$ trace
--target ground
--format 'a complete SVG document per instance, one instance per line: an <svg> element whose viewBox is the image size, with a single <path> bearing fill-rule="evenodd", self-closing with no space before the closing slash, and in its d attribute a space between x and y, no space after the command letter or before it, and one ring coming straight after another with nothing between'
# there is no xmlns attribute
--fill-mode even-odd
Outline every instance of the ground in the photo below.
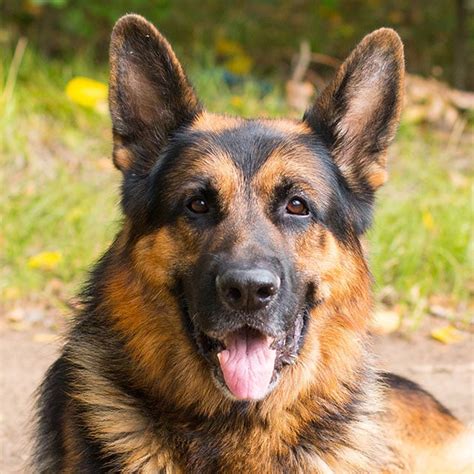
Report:
<svg viewBox="0 0 474 474"><path fill-rule="evenodd" d="M46 333L34 333L30 331L16 331L6 328L0 328L0 360L2 360L2 370L0 388L0 398L2 402L0 409L0 421L2 429L0 433L0 472L6 474L25 472L24 464L29 458L28 436L31 429L32 403L32 394L38 385L45 371L55 358L59 348L59 342L50 340ZM472 422L474 418L473 394L474 390L474 353L473 348L474 336L468 335L464 341L450 345L443 345L427 337L426 331L420 330L410 336L398 334L374 337L374 346L381 367L407 377L419 383L431 392L457 416L466 423Z"/></svg>

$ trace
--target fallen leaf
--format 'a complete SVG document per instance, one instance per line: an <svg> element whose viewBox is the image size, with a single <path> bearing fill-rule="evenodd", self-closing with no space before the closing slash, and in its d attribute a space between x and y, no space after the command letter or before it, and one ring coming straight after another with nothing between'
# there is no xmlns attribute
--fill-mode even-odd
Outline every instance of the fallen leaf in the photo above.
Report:
<svg viewBox="0 0 474 474"><path fill-rule="evenodd" d="M238 55L243 53L243 48L238 42L223 38L219 38L216 43L215 47L217 55L227 56L231 56Z"/></svg>
<svg viewBox="0 0 474 474"><path fill-rule="evenodd" d="M422 221L424 226L427 230L431 231L433 230L435 226L433 217L431 213L432 212L426 211L422 213Z"/></svg>
<svg viewBox="0 0 474 474"><path fill-rule="evenodd" d="M252 65L252 60L247 54L243 53L233 57L225 62L226 68L231 72L237 75L245 75L249 73L251 69Z"/></svg>
<svg viewBox="0 0 474 474"><path fill-rule="evenodd" d="M451 325L447 325L440 328L432 330L430 335L434 339L444 344L452 344L460 342L465 339L466 335Z"/></svg>
<svg viewBox="0 0 474 474"><path fill-rule="evenodd" d="M44 251L46 252L41 252L29 258L28 265L30 268L44 270L51 270L55 269L62 259L62 254L58 251Z"/></svg>
<svg viewBox="0 0 474 474"><path fill-rule="evenodd" d="M375 334L382 335L388 334L394 332L399 329L401 321L400 316L397 312L389 310L380 310L375 312L371 322L370 327L371 332Z"/></svg>
<svg viewBox="0 0 474 474"><path fill-rule="evenodd" d="M243 100L241 96L232 96L231 101L231 105L236 108L241 108L243 105Z"/></svg>
<svg viewBox="0 0 474 474"><path fill-rule="evenodd" d="M86 211L83 207L77 206L75 207L74 207L65 215L65 219L68 223L72 223L79 222L83 217L86 213Z"/></svg>
<svg viewBox="0 0 474 474"><path fill-rule="evenodd" d="M234 41L222 38L220 38L216 43L216 52L218 56L225 58L225 67L231 72L237 75L245 75L250 72L253 62L251 57L246 53L241 45Z"/></svg>
<svg viewBox="0 0 474 474"><path fill-rule="evenodd" d="M108 89L107 85L103 83L90 78L78 76L72 79L66 84L66 94L71 101L85 107L101 111L104 104L106 104L108 93Z"/></svg>

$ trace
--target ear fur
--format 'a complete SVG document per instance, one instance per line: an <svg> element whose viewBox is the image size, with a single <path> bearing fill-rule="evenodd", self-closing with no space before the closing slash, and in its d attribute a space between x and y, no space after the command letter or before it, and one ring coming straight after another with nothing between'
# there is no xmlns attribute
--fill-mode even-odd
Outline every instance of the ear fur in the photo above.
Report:
<svg viewBox="0 0 474 474"><path fill-rule="evenodd" d="M304 119L325 143L350 190L356 194L372 193L386 181L386 151L395 134L401 111L403 92L404 64L403 44L395 30L382 28L366 36L354 50L338 70L335 77L305 114Z"/></svg>
<svg viewBox="0 0 474 474"><path fill-rule="evenodd" d="M160 150L166 143L172 133L180 127L191 122L201 110L199 102L185 74L170 45L154 26L141 16L132 14L120 18L113 29L110 46L110 81L109 104L113 125L114 147L113 157L115 165L124 172L130 171L142 175L147 173L155 162Z"/></svg>

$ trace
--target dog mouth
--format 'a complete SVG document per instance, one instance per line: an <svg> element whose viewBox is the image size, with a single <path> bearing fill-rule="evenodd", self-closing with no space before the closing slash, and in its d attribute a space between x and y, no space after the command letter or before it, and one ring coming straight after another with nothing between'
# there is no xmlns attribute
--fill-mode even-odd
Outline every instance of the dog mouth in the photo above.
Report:
<svg viewBox="0 0 474 474"><path fill-rule="evenodd" d="M261 328L254 328L248 324L228 332L214 333L209 334L201 330L196 322L185 312L188 326L199 353L204 357L210 366L211 372L216 385L230 398L236 400L261 400L275 388L280 378L280 373L284 367L295 363L302 345L308 322L308 310L302 310L295 318L289 329L283 333L275 336Z"/></svg>

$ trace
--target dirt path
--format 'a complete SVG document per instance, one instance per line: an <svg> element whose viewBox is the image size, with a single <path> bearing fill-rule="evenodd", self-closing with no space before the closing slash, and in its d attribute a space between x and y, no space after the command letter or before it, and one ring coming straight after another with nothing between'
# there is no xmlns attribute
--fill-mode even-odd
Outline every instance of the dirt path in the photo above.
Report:
<svg viewBox="0 0 474 474"><path fill-rule="evenodd" d="M33 402L32 394L39 384L44 373L55 357L57 350L57 344L49 343L35 342L32 333L24 332L5 331L0 333L0 362L1 366L0 379L0 422L1 426L0 435L0 473L4 474L26 472L24 466L29 457L29 449L28 442L31 425L31 418Z"/></svg>
<svg viewBox="0 0 474 474"><path fill-rule="evenodd" d="M474 421L474 337L470 337L464 342L448 346L439 343L418 333L409 340L399 335L395 335L375 338L374 343L375 352L379 355L379 364L382 368L406 377L418 383L432 394L462 420L469 423Z"/></svg>
<svg viewBox="0 0 474 474"><path fill-rule="evenodd" d="M28 435L31 425L32 393L38 385L46 369L56 356L58 343L36 342L31 332L0 331L0 360L1 368L0 391L0 472L5 474L25 472L24 464L29 458ZM444 346L421 335L417 335L410 341L399 336L379 337L374 340L375 351L379 354L380 364L383 368L408 377L420 383L464 421L472 422L474 418L473 396L474 392L474 341L472 337L461 343L449 346Z"/></svg>

